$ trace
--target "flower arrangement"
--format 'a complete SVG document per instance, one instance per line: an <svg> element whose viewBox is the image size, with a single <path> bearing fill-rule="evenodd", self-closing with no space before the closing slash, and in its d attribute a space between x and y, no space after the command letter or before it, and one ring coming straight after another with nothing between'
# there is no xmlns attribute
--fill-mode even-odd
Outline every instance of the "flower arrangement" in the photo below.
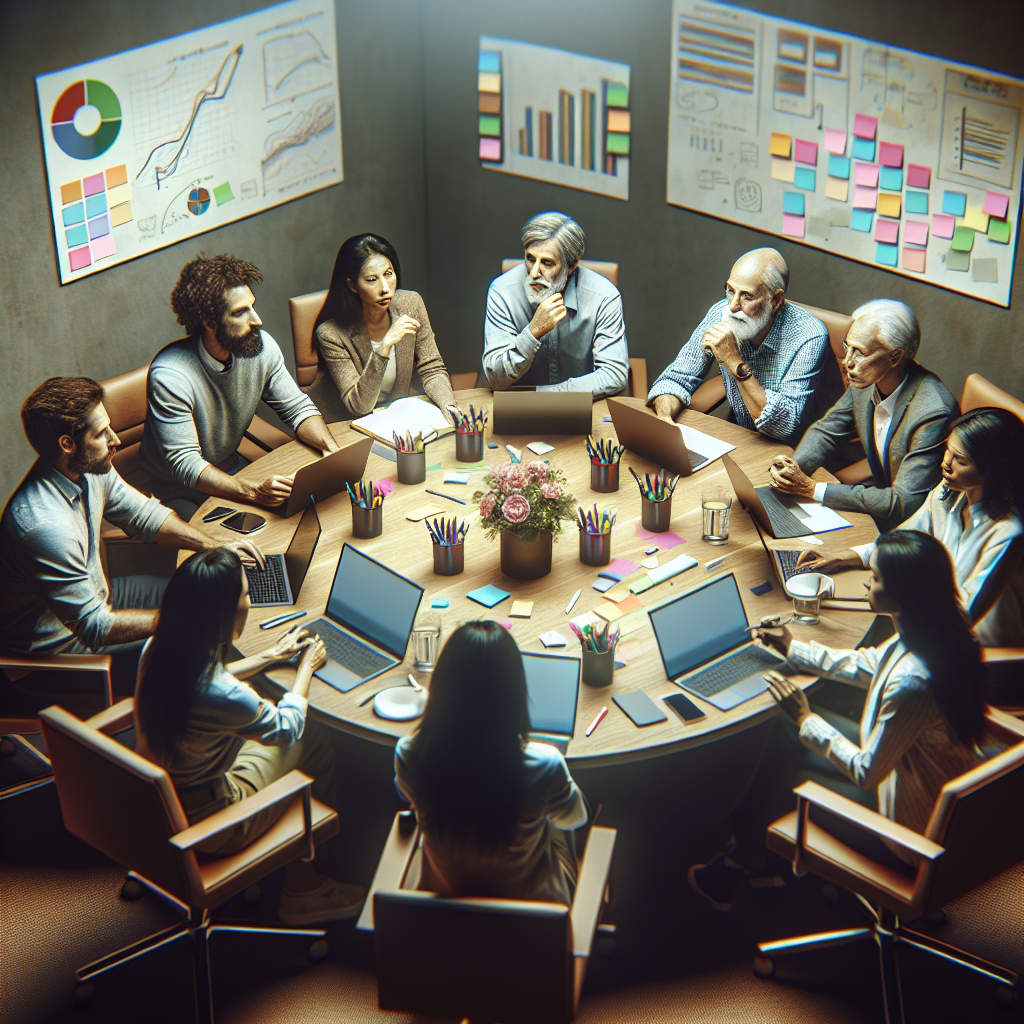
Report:
<svg viewBox="0 0 1024 1024"><path fill-rule="evenodd" d="M498 534L508 533L524 541L534 540L541 532L549 531L556 537L563 529L563 522L576 519L576 499L565 490L565 478L563 473L538 460L525 463L502 463L492 468L483 479L487 490L474 493L474 501L478 502L482 525L488 537L492 539Z"/></svg>

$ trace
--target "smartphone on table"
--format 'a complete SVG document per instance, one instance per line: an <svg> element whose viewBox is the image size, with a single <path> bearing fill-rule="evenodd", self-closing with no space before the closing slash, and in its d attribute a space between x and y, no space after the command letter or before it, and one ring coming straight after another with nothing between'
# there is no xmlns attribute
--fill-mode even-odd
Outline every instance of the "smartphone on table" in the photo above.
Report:
<svg viewBox="0 0 1024 1024"><path fill-rule="evenodd" d="M224 520L222 526L242 534L249 534L261 528L266 522L265 518L254 513L235 511L235 514Z"/></svg>
<svg viewBox="0 0 1024 1024"><path fill-rule="evenodd" d="M202 518L202 522L207 523L213 522L226 517L239 510L225 506L220 506L207 513Z"/></svg>

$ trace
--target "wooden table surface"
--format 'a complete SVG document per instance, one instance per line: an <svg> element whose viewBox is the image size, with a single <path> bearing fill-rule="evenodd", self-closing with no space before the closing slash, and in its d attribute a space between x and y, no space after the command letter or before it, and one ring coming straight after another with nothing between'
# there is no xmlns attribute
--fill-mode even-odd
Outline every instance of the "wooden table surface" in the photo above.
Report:
<svg viewBox="0 0 1024 1024"><path fill-rule="evenodd" d="M579 562L578 528L571 522L553 545L552 573L534 582L515 581L500 573L499 542L488 540L476 516L465 543L465 572L450 578L433 574L432 548L425 524L406 520L407 513L429 502L444 507L445 513L463 515L476 510L424 494L425 487L469 498L482 486L483 471L474 472L468 485L442 485L443 469L456 469L454 434L427 446L428 473L423 485L396 484L383 503L383 534L376 539L359 540L352 538L350 502L345 492L317 504L323 532L296 607L308 610L307 622L323 614L343 542L348 541L425 588L421 611L436 597L449 598L449 608L437 611L443 622L442 643L459 624L475 618L508 619L513 599L533 600L532 617L512 619L512 634L523 651L544 652L539 635L553 629L566 636L569 644L550 653L578 655L579 645L567 621L602 604L604 597L592 588L599 570ZM616 671L612 685L598 690L580 685L576 727L566 755L572 766L587 767L646 758L704 743L762 722L776 707L767 692L724 713L694 697L707 714L705 720L687 726L667 707L667 721L640 729L611 701L614 694L637 689L646 691L661 708L663 696L680 690L666 678L650 621L642 612L640 627L621 638L617 658L626 665ZM703 488L718 487L732 493L721 461L679 481L673 500L672 530L687 542L659 554L660 563L685 552L700 564L638 596L644 607L654 606L722 573L734 572L749 621L774 613L788 614L792 607L774 577L750 515L734 500L728 543L717 546L701 541L701 497ZM565 473L570 491L584 505L615 503L619 514L612 535L612 556L642 562L652 541L637 536L641 498L627 466L642 474L658 468L628 451L622 457L619 492L604 495L590 490L590 463L582 438L559 436L493 436L500 447L483 451L488 466L509 460L505 442L520 448L536 440L555 445L544 457ZM403 665L344 694L314 678L309 703L317 717L342 730L388 745L417 725L385 721L358 703L394 676L403 681L413 662L411 644ZM738 446L732 456L758 486L767 482L767 467L774 455L791 449L724 420L687 410L681 422ZM823 611L819 624L790 626L797 639L816 639L837 647L853 647L873 620L868 612ZM301 442L290 442L241 472L240 479L259 480L272 473L290 473L320 456ZM254 608L237 646L247 656L265 648L289 627L263 632L257 624L288 608ZM284 551L298 522L261 510L268 523L251 537L266 553ZM853 526L837 533L843 547L873 539L877 532L869 516L843 513ZM467 593L488 583L513 594L490 611L466 598ZM594 436L615 438L605 401L594 403ZM394 479L396 464L371 452L365 476ZM460 405L491 408L491 392L479 389L459 392ZM342 446L364 436L344 422L330 426ZM589 739L583 733L604 705L609 714ZM268 673L279 684L290 686L294 669L280 669ZM215 523L204 527L215 536L236 540L238 535ZM194 517L195 522L216 505L234 503L211 497ZM577 587L583 591L570 616L564 610ZM768 580L772 591L757 597L750 589ZM703 563L728 555L721 565L708 572ZM831 482L832 476L819 469L813 478ZM805 546L799 537L785 546ZM430 677L413 674L428 687ZM538 457L524 450L523 461ZM641 399L626 399L639 408ZM627 582L647 571L639 569Z"/></svg>

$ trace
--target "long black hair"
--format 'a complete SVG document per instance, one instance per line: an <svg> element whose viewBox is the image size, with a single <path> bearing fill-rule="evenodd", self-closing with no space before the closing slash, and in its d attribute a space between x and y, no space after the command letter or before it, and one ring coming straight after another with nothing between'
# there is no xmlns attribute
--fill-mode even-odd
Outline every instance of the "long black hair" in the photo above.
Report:
<svg viewBox="0 0 1024 1024"><path fill-rule="evenodd" d="M944 545L930 534L912 530L897 530L878 538L874 565L885 589L899 607L898 628L905 647L927 664L931 677L931 689L937 704L958 740L965 745L980 741L984 731L984 678L980 650L960 603L951 559Z"/></svg>
<svg viewBox="0 0 1024 1024"><path fill-rule="evenodd" d="M1001 408L985 407L967 411L952 423L951 432L955 431L966 451L984 477L981 508L992 520L999 520L1014 512L1020 517L1024 517L1024 423L1010 411Z"/></svg>
<svg viewBox="0 0 1024 1024"><path fill-rule="evenodd" d="M242 590L242 568L238 554L223 548L216 548L193 555L175 571L166 589L147 667L136 694L136 709L149 748L160 762L167 763L172 759L177 744L184 735L197 686L223 661L225 651L232 638L237 609Z"/></svg>
<svg viewBox="0 0 1024 1024"><path fill-rule="evenodd" d="M527 691L522 656L510 633L494 621L474 621L461 625L447 641L435 665L425 714L411 745L409 761L415 775L416 804L426 831L444 841L470 841L492 852L513 838L525 788L524 746L530 727Z"/></svg>
<svg viewBox="0 0 1024 1024"><path fill-rule="evenodd" d="M393 246L384 237L370 233L365 233L350 237L343 243L338 252L327 297L314 325L314 331L322 323L333 319L347 329L359 324L363 317L361 300L348 286L348 281L356 281L363 266L370 257L380 254L390 261L395 273L395 289L401 287L401 270L398 256Z"/></svg>

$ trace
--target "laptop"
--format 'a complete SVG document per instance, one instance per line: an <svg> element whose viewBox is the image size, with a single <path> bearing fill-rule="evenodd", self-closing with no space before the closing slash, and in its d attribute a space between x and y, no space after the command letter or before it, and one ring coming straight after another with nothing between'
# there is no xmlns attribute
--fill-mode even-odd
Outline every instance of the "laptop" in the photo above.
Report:
<svg viewBox="0 0 1024 1024"><path fill-rule="evenodd" d="M324 616L304 626L312 634L319 633L327 652L327 662L314 673L318 678L344 693L401 663L404 657L424 589L346 542L342 549Z"/></svg>
<svg viewBox="0 0 1024 1024"><path fill-rule="evenodd" d="M522 657L526 676L531 726L530 738L556 746L564 755L574 730L576 715L581 662L579 658L548 654L524 652Z"/></svg>
<svg viewBox="0 0 1024 1024"><path fill-rule="evenodd" d="M588 392L531 391L507 390L493 392L492 433L500 435L558 435L590 435L593 431L593 395Z"/></svg>
<svg viewBox="0 0 1024 1024"><path fill-rule="evenodd" d="M725 712L768 689L763 674L771 670L781 671L786 662L781 656L751 640L745 611L734 574L725 573L649 613L667 677L683 689Z"/></svg>
<svg viewBox="0 0 1024 1024"><path fill-rule="evenodd" d="M644 409L640 409L610 397L607 402L619 444L635 454L672 473L687 476L711 462L712 458L688 449L679 426L661 419Z"/></svg>
<svg viewBox="0 0 1024 1024"><path fill-rule="evenodd" d="M346 483L354 483L362 478L373 442L373 438L368 437L360 440L297 470L283 518L289 518L302 510L306 506L307 496L311 495L318 501L323 501L344 490Z"/></svg>
<svg viewBox="0 0 1024 1024"><path fill-rule="evenodd" d="M315 500L310 496L306 510L303 514L284 554L277 553L265 555L266 567L263 571L255 567L244 567L249 585L250 602L253 607L292 605L296 602L314 554L321 532L321 527L315 505Z"/></svg>

